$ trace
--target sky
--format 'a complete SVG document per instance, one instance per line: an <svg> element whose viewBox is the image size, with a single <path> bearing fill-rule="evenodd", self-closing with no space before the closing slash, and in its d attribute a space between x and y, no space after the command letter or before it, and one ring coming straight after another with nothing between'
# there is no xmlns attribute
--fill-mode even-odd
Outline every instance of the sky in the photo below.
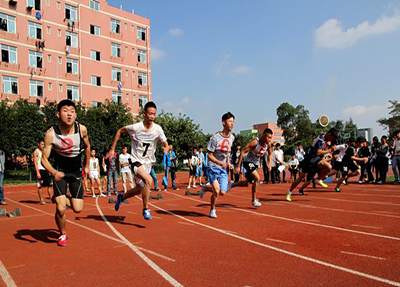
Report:
<svg viewBox="0 0 400 287"><path fill-rule="evenodd" d="M381 136L387 132L375 122L379 118L388 116L388 100L400 100L400 0L391 1L381 0L324 1L232 0L207 0L199 1L177 0L108 0L108 4L130 11L134 9L135 13L150 19L152 86L153 101L157 104L158 110L187 115L200 125L204 133L213 133L221 129L221 115L228 111L232 112L236 118L234 132L252 128L252 124L277 121L276 110L282 102L287 102L294 106L303 104L310 113L310 117L313 122L322 114L326 114L332 120L347 120L351 117L359 128L372 127L375 135Z"/></svg>

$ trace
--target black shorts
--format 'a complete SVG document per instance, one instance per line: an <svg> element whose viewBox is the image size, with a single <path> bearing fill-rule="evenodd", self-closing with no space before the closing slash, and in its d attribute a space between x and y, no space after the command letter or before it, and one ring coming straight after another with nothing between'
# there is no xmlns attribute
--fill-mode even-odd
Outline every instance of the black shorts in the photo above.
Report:
<svg viewBox="0 0 400 287"><path fill-rule="evenodd" d="M347 167L347 171L351 170L353 172L358 170L359 168L359 167L355 162L351 160L346 160L348 161L343 162L343 167Z"/></svg>
<svg viewBox="0 0 400 287"><path fill-rule="evenodd" d="M65 176L59 181L54 181L54 197L62 196L67 194L67 189L69 189L70 194L72 198L83 199L84 197L84 192L82 184L82 175L81 171L77 171L79 172L68 173L64 172Z"/></svg>
<svg viewBox="0 0 400 287"><path fill-rule="evenodd" d="M49 187L51 186L50 177L50 176L47 170L39 170L40 172L41 180L40 178L39 183L40 187Z"/></svg>
<svg viewBox="0 0 400 287"><path fill-rule="evenodd" d="M340 163L339 161L335 161L333 165L333 170L339 171L343 172L343 164L340 160Z"/></svg>
<svg viewBox="0 0 400 287"><path fill-rule="evenodd" d="M252 175L253 171L257 170L258 169L258 165L255 164L250 162L243 162L243 167L245 170L244 176L248 181L248 182L252 183L254 179L253 179Z"/></svg>
<svg viewBox="0 0 400 287"><path fill-rule="evenodd" d="M197 172L197 167L195 166L193 167L192 165L192 169L189 170L189 175L192 176L196 176Z"/></svg>

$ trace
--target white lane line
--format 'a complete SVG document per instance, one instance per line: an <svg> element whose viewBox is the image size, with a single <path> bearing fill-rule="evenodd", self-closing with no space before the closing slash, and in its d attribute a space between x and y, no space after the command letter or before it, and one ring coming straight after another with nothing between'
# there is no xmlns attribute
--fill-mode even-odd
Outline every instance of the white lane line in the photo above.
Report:
<svg viewBox="0 0 400 287"><path fill-rule="evenodd" d="M370 226L364 225L353 224L350 226L358 227L362 227L376 229L383 229L383 227Z"/></svg>
<svg viewBox="0 0 400 287"><path fill-rule="evenodd" d="M184 286L181 284L170 275L162 269L150 259L148 257L129 241L120 233L119 233L107 219L104 215L99 205L98 204L98 198L96 199L96 203L98 210L99 214L100 214L104 221L109 227L125 244L129 246L131 250L135 252L144 262L161 276L173 286Z"/></svg>
<svg viewBox="0 0 400 287"><path fill-rule="evenodd" d="M127 213L134 214L138 214L135 212L127 211Z"/></svg>
<svg viewBox="0 0 400 287"><path fill-rule="evenodd" d="M379 257L373 256L362 254L349 252L343 251L340 252L344 254L354 255L356 256L369 258L373 259L382 260L386 260L386 258Z"/></svg>
<svg viewBox="0 0 400 287"><path fill-rule="evenodd" d="M276 239L268 238L265 239L271 241L275 242L288 244L292 245L296 245L296 243L284 241Z"/></svg>
<svg viewBox="0 0 400 287"><path fill-rule="evenodd" d="M328 267L355 275L373 280L391 285L400 287L400 282L393 281L365 273L354 270L333 264L329 263L316 259L291 252L269 245L247 238L241 236L226 232L220 229L209 225L194 221L169 211L150 203L151 206L175 216L185 221L204 227L223 234L230 236L243 241L269 249L288 255L307 261Z"/></svg>
<svg viewBox="0 0 400 287"><path fill-rule="evenodd" d="M80 224L67 219L67 222L92 232L96 234L122 244L126 244L121 240L116 238L108 235L101 232ZM175 260L150 250L140 247L137 248L143 251L154 255L161 258L165 259L165 260L174 262ZM54 218L54 214L49 213L38 209L15 201L8 198L7 199L7 200L26 207L40 212L50 216Z"/></svg>
<svg viewBox="0 0 400 287"><path fill-rule="evenodd" d="M379 213L392 214L397 215L400 213L396 212L384 211L372 211L375 212Z"/></svg>
<svg viewBox="0 0 400 287"><path fill-rule="evenodd" d="M193 226L193 224L185 222L177 222L180 224L186 225Z"/></svg>
<svg viewBox="0 0 400 287"><path fill-rule="evenodd" d="M319 223L320 221L319 220L305 219L293 218L296 220L306 221Z"/></svg>
<svg viewBox="0 0 400 287"><path fill-rule="evenodd" d="M17 286L9 273L1 261L0 262L0 274L3 280L7 287L17 287Z"/></svg>
<svg viewBox="0 0 400 287"><path fill-rule="evenodd" d="M253 214L265 217L268 217L276 219L298 223L310 225L320 227L347 232L358 234L366 235L375 237L389 239L393 240L400 241L400 238L398 237L389 236L372 233L355 230L349 229L333 226L317 223L309 222L302 221L289 218L281 217L259 212L256 212L239 208L233 207L228 207L230 208L244 212ZM203 203L205 202L198 200L191 198L186 198L190 200ZM174 193L175 196L182 197L182 196L175 194Z"/></svg>

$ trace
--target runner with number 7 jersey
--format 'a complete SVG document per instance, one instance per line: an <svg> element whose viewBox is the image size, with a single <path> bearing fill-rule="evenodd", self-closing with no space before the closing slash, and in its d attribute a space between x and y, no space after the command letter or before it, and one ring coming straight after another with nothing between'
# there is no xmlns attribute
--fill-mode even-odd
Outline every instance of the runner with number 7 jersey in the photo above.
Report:
<svg viewBox="0 0 400 287"><path fill-rule="evenodd" d="M152 166L156 161L155 155L156 145L158 141L162 142L164 154L168 152L168 142L161 126L154 123L156 116L157 109L154 102L148 102L144 108L144 121L120 128L116 134L111 148L107 156L114 154L116 145L122 133L123 134L127 134L131 137L132 143L131 153L132 157L132 170L135 175L137 186L123 194L118 194L115 206L115 210L118 211L122 201L136 195L142 194L143 202L143 215L144 219L148 220L152 218L148 205L151 183L152 185L152 178L150 173Z"/></svg>

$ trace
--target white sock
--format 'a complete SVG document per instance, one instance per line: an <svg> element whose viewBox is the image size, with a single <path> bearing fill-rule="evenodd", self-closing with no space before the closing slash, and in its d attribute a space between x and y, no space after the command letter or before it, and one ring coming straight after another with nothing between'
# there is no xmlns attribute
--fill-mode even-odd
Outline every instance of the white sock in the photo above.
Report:
<svg viewBox="0 0 400 287"><path fill-rule="evenodd" d="M292 193L289 189L287 192L287 194L291 194Z"/></svg>

